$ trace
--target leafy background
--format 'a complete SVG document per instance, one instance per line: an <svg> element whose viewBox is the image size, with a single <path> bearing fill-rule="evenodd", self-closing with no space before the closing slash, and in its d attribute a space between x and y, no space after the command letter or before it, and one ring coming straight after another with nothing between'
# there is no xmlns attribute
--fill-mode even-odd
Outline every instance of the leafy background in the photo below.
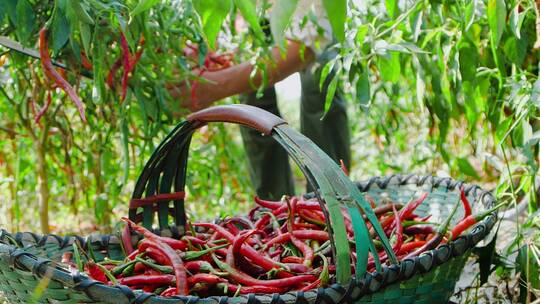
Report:
<svg viewBox="0 0 540 304"><path fill-rule="evenodd" d="M39 62L0 47L0 226L10 231L29 230L46 232L87 234L95 231L110 232L120 216L126 214L126 203L135 180L153 149L184 113L164 88L168 82L197 79L190 69L203 62L208 49L220 51L235 50L236 61L267 57L271 46L259 22L272 6L267 1L235 0L85 0L77 1L1 0L0 5L0 33L29 47L36 47L40 28L48 23L52 56L70 67L67 78L84 100L88 122L82 122L74 106L62 91L50 89ZM496 251L484 251L492 265L485 270L501 288L496 296L507 301L533 301L538 294L539 237L538 184L539 123L537 117L540 102L538 4L534 1L476 0L434 1L369 1L323 0L323 6L326 10L337 41L333 47L340 55L320 68L323 80L330 83L327 106L336 90L347 96L353 140L353 180L399 172L445 175L475 183L494 190L499 199L510 202L502 230L513 230L509 237L499 238ZM196 136L190 158L188 192L192 216L202 218L243 212L251 203L252 192L237 128L218 124L206 128ZM126 34L132 53L139 49L140 36L144 38L143 54L130 79L127 99L121 103L118 90L111 90L105 83L109 70L122 53L119 44L120 31ZM276 0L270 20L271 33L275 41L282 46L284 29L289 26L298 1ZM187 42L197 44L200 50L199 62L192 62L182 54ZM40 122L35 122L36 111L46 102L47 91L52 93L52 105ZM93 80L83 77L83 52L91 60ZM295 99L283 103L287 119L295 121ZM234 23L241 16L250 27L249 31L236 29ZM471 300L491 301L488 291L477 294ZM479 279L472 286L490 287ZM256 67L264 73L264 67L260 62ZM297 190L303 189L299 175ZM237 102L232 98L222 102Z"/></svg>

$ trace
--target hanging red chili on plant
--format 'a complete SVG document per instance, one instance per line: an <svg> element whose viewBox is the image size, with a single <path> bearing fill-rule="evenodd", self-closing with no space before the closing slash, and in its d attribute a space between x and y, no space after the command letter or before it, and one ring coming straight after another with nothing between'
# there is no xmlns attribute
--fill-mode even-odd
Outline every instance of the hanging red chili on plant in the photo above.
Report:
<svg viewBox="0 0 540 304"><path fill-rule="evenodd" d="M49 107L52 102L51 92L49 91L47 91L47 99L45 105L39 110L34 119L35 123L39 123L40 120L43 115L45 114Z"/></svg>
<svg viewBox="0 0 540 304"><path fill-rule="evenodd" d="M83 104L81 100L78 95L74 89L56 70L53 65L50 57L48 43L47 33L48 31L46 26L40 30L39 45L39 49L41 60L41 64L46 76L51 79L71 98L77 107L81 118L85 123L86 121L85 112Z"/></svg>
<svg viewBox="0 0 540 304"><path fill-rule="evenodd" d="M124 71L122 76L121 85L122 90L121 91L121 101L124 101L126 97L127 93L127 89L129 77L130 68L131 56L128 43L124 33L120 30L120 44L122 52L122 59Z"/></svg>

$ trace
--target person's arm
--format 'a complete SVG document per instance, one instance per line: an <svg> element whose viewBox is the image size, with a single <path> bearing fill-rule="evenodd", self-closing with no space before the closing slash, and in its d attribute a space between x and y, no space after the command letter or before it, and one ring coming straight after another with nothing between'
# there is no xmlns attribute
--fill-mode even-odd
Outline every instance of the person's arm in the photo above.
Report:
<svg viewBox="0 0 540 304"><path fill-rule="evenodd" d="M184 83L170 85L169 90L173 98L182 100L182 106L192 110L196 110L208 107L214 102L223 98L235 95L254 91L261 82L261 77L260 72L253 80L249 79L253 69L253 65L248 62L243 62L228 68L217 71L207 71L202 76L209 81L197 83L194 93L195 98L191 99L191 92ZM303 69L316 58L312 50L295 41L287 41L284 58L280 53L279 49L276 47L272 50L274 61L266 64L266 69L268 77L268 85L272 85L292 74ZM255 88L251 85L254 84Z"/></svg>

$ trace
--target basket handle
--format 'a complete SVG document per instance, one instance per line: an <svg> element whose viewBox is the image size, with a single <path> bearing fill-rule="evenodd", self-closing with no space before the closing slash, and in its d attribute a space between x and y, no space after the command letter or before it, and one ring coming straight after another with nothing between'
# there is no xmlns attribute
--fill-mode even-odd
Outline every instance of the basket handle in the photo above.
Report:
<svg viewBox="0 0 540 304"><path fill-rule="evenodd" d="M351 261L351 252L342 208L346 208L350 215L355 238L357 261L355 274L358 279L364 274L369 250L377 258L377 252L361 213L365 215L380 238L391 261L397 262L388 240L373 211L357 188L341 170L337 164L308 138L289 127L281 118L256 107L245 105L229 105L210 108L190 115L187 120L180 123L165 139L155 151L146 164L135 186L129 210L129 218L136 222L142 222L147 228L151 228L156 212L160 230L167 231L170 227L174 237L183 234L186 221L184 202L184 193L189 147L193 132L209 122L232 122L250 127L272 137L279 142L300 168L309 182L313 187L325 216L337 268L337 281L345 284L351 277L352 270ZM175 226L169 227L169 215L175 219ZM376 261L376 265L380 268L380 262Z"/></svg>
<svg viewBox="0 0 540 304"><path fill-rule="evenodd" d="M248 105L234 105L232 106L217 106L205 109L192 114L187 117L187 121L193 122L196 121L203 123L216 122L227 122L241 124L252 128L260 132L265 135L271 135L273 128L279 125L286 124L286 121L279 117L257 107Z"/></svg>

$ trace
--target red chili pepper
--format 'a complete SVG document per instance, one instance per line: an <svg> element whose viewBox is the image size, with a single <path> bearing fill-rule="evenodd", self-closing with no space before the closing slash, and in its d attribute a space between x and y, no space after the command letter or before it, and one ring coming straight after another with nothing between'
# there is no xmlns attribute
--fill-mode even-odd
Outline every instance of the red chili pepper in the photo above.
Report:
<svg viewBox="0 0 540 304"><path fill-rule="evenodd" d="M282 268L282 265L262 255L254 249L248 244L244 244L240 250L241 254L242 254L258 265L262 267L266 270L271 270L277 268L277 269ZM234 243L234 236L222 227L216 224L210 223L194 223L193 225L212 229L218 232L227 239L230 243ZM283 277L288 277L292 276L288 273L283 271L278 272L278 276Z"/></svg>
<svg viewBox="0 0 540 304"><path fill-rule="evenodd" d="M158 238L154 238L152 239L146 239L142 241L139 247L139 250L143 250L150 247L153 248L165 256L169 261L168 265L172 266L175 274L176 280L176 286L181 295L188 295L187 276L186 271L181 258L170 246L164 243L160 243Z"/></svg>
<svg viewBox="0 0 540 304"><path fill-rule="evenodd" d="M242 217L234 216L236 217L232 217L226 220L226 222L229 222L240 225L241 226L245 229L254 229L254 226L250 219Z"/></svg>
<svg viewBox="0 0 540 304"><path fill-rule="evenodd" d="M142 56L144 50L143 48L145 44L145 41L144 36L141 36L138 43L140 47L140 48L131 59L130 64L130 72L132 72L135 68L138 62Z"/></svg>
<svg viewBox="0 0 540 304"><path fill-rule="evenodd" d="M291 237L291 241L295 247L296 247L301 251L304 258L303 264L306 266L310 267L313 261L314 257L314 253L313 249L304 242L295 237L294 238L294 233Z"/></svg>
<svg viewBox="0 0 540 304"><path fill-rule="evenodd" d="M425 251L430 250L438 246L443 239L446 233L451 220L456 212L459 205L460 200L458 200L447 218L439 227L434 237L426 242L423 246L419 248L405 256L405 258L411 258L420 254Z"/></svg>
<svg viewBox="0 0 540 304"><path fill-rule="evenodd" d="M199 245L201 246L206 245L207 242L206 241L201 239L197 237L191 236L186 236L188 235L184 236L181 238L187 242L191 243L193 245Z"/></svg>
<svg viewBox="0 0 540 304"><path fill-rule="evenodd" d="M105 274L102 269L93 262L91 261L90 261L86 263L85 267L85 271L92 279L105 283L109 282Z"/></svg>
<svg viewBox="0 0 540 304"><path fill-rule="evenodd" d="M396 242L392 248L394 252L398 252L401 247L403 243L403 228L400 215L395 206L391 206L395 217L396 235Z"/></svg>
<svg viewBox="0 0 540 304"><path fill-rule="evenodd" d="M309 284L304 287L303 287L298 291L308 291L317 288L321 283L321 279L318 279L313 282Z"/></svg>
<svg viewBox="0 0 540 304"><path fill-rule="evenodd" d="M256 204L260 205L262 207L267 208L273 210L277 209L283 206L284 204L285 203L273 201L263 200L256 196L254 198Z"/></svg>
<svg viewBox="0 0 540 304"><path fill-rule="evenodd" d="M131 286L136 285L158 285L173 284L175 277L174 275L168 275L140 275L122 278L118 279L119 284Z"/></svg>
<svg viewBox="0 0 540 304"><path fill-rule="evenodd" d="M489 209L479 214L475 215L470 215L461 220L452 230L451 233L451 239L453 240L459 236L466 230L468 229L473 225L477 223L495 211L502 206L506 204L507 203L501 203L492 208Z"/></svg>
<svg viewBox="0 0 540 304"><path fill-rule="evenodd" d="M345 165L343 159L341 159L339 160L341 169L346 176L349 176L349 171Z"/></svg>
<svg viewBox="0 0 540 304"><path fill-rule="evenodd" d="M256 220L255 219L255 215L256 215L259 210L260 212L260 208L261 207L257 206L256 207L251 209L248 214L248 218L252 221Z"/></svg>
<svg viewBox="0 0 540 304"><path fill-rule="evenodd" d="M288 221L287 220L288 226L288 230L290 235L290 239L294 246L298 248L301 251L304 258L303 263L305 266L309 267L312 265L314 257L314 253L313 249L304 242L297 238L294 234L292 227L293 222L295 214L295 206L298 200L294 198L291 201L291 208Z"/></svg>
<svg viewBox="0 0 540 304"><path fill-rule="evenodd" d="M152 233L144 228L137 225L126 218L121 218L125 221L134 229L141 232L147 238L143 240L139 246L139 250L143 252L145 248L153 248L158 251L166 257L170 261L169 265L173 267L176 279L176 286L181 295L188 295L187 277L184 265L182 260L178 254L167 244L162 241L162 238Z"/></svg>
<svg viewBox="0 0 540 304"><path fill-rule="evenodd" d="M398 253L398 255L401 255L409 252L412 250L422 246L427 242L425 241L411 241L413 242L406 243L402 245Z"/></svg>
<svg viewBox="0 0 540 304"><path fill-rule="evenodd" d="M284 264L290 272L300 274L304 274L309 272L313 269L309 266L302 263L305 261L301 260L300 263L284 263Z"/></svg>
<svg viewBox="0 0 540 304"><path fill-rule="evenodd" d="M228 231L224 228L216 224L212 223L193 223L192 225L196 227L202 227L211 229L215 231L226 239L231 243L234 241L234 236Z"/></svg>
<svg viewBox="0 0 540 304"><path fill-rule="evenodd" d="M472 214L472 211L470 203L467 198L464 191L464 187L462 186L460 190L460 195L462 203L463 203L464 213L463 219L464 219Z"/></svg>
<svg viewBox="0 0 540 304"><path fill-rule="evenodd" d="M326 225L324 216L322 216L314 210L304 209L300 209L298 213L299 216L306 221L320 226L324 226ZM303 208L301 207L299 206L299 208Z"/></svg>
<svg viewBox="0 0 540 304"><path fill-rule="evenodd" d="M402 207L403 209L403 204L395 203L387 203L389 204L382 205L377 207L373 209L373 212L378 216L382 215L393 210L393 208L395 208L399 211Z"/></svg>
<svg viewBox="0 0 540 304"><path fill-rule="evenodd" d="M299 275L287 278L268 280L262 280L256 279L245 273L240 271L221 261L214 255L213 256L214 260L220 269L229 273L229 277L239 283L244 285L253 286L257 285L273 287L285 287L294 285L306 281L311 282L317 279L312 275ZM229 249L228 254L232 255L232 250Z"/></svg>
<svg viewBox="0 0 540 304"><path fill-rule="evenodd" d="M233 224L234 223L228 222L226 223L225 224L227 228L231 234L236 235L240 233L240 229Z"/></svg>
<svg viewBox="0 0 540 304"><path fill-rule="evenodd" d="M87 54L83 51L81 51L81 55L82 65L86 70L91 70L93 69L93 65L92 64L86 55Z"/></svg>
<svg viewBox="0 0 540 304"><path fill-rule="evenodd" d="M318 201L308 201L300 200L297 205L297 208L300 209L305 209L310 210L321 211L321 207Z"/></svg>
<svg viewBox="0 0 540 304"><path fill-rule="evenodd" d="M308 239L320 241L325 241L329 240L328 232L323 231L313 230L298 230L291 232L294 236L300 239ZM275 244L280 244L285 243L291 240L291 233L287 232L275 237L264 244L265 247L268 248Z"/></svg>
<svg viewBox="0 0 540 304"><path fill-rule="evenodd" d="M303 262L302 258L295 256L286 256L288 257L284 257L282 260L283 263L301 263Z"/></svg>
<svg viewBox="0 0 540 304"><path fill-rule="evenodd" d="M140 262L137 262L134 267L133 272L136 273L144 273L148 268L147 266Z"/></svg>
<svg viewBox="0 0 540 304"><path fill-rule="evenodd" d="M189 261L185 263L185 269L191 273L197 273L202 272L217 273L217 271L209 262L200 260L195 260L197 261Z"/></svg>
<svg viewBox="0 0 540 304"><path fill-rule="evenodd" d="M142 289L143 291L148 293L152 293L156 290L158 286L156 285L145 285L147 286L142 286ZM141 289L140 287L136 286L134 286L134 289Z"/></svg>
<svg viewBox="0 0 540 304"><path fill-rule="evenodd" d="M400 218L404 220L409 218L414 212L419 205L421 205L428 195L428 193L424 193L418 199L409 201L400 211ZM381 226L388 234L391 230L395 228L394 223L394 215L387 217L381 221ZM374 230L370 229L371 236L374 234Z"/></svg>
<svg viewBox="0 0 540 304"><path fill-rule="evenodd" d="M52 102L51 92L49 91L47 91L47 99L45 104L39 111L35 117L34 121L36 122L34 123L39 123L40 120L43 115L45 114L49 107Z"/></svg>
<svg viewBox="0 0 540 304"><path fill-rule="evenodd" d="M119 70L123 63L122 58L118 58L113 64L113 65L109 71L108 76L107 74L106 82L111 89L114 89L115 85L114 84L114 77L118 70Z"/></svg>
<svg viewBox="0 0 540 304"><path fill-rule="evenodd" d="M241 256L241 248L244 244L245 241L252 235L258 232L256 231L258 230L248 230L248 231L241 233L234 239L232 247L233 255L230 256L230 258L228 254L227 257L227 263L232 266L234 267L233 260L228 259L233 257L237 258L240 254Z"/></svg>
<svg viewBox="0 0 540 304"><path fill-rule="evenodd" d="M178 240L168 237L159 236L150 231L143 227L136 224L130 220L126 218L122 218L122 220L126 221L132 229L141 234L146 238L151 239L158 239L160 243L161 242L165 243L173 249L178 250L185 250L187 249L187 245L184 241Z"/></svg>
<svg viewBox="0 0 540 304"><path fill-rule="evenodd" d="M202 273L198 273L188 278L188 283L192 286L198 283L203 283L212 285L216 284L220 282L225 282L227 281L217 276L212 274Z"/></svg>
<svg viewBox="0 0 540 304"><path fill-rule="evenodd" d="M42 67L47 77L55 81L56 84L63 90L64 90L73 101L77 107L81 118L85 123L86 121L85 112L83 104L81 100L76 92L73 88L56 70L52 64L49 52L47 34L47 27L44 27L40 30L39 47Z"/></svg>
<svg viewBox="0 0 540 304"><path fill-rule="evenodd" d="M131 57L131 53L130 52L128 43L124 33L120 30L120 44L122 51L122 55L124 71L122 76L122 80L121 84L122 86L121 101L124 101L126 97L127 93L127 89L129 77Z"/></svg>
<svg viewBox="0 0 540 304"><path fill-rule="evenodd" d="M178 293L177 289L175 287L171 287L166 289L160 294L160 296L167 297L171 297L177 295Z"/></svg>
<svg viewBox="0 0 540 304"><path fill-rule="evenodd" d="M294 223L293 226L294 230L299 230L306 229L311 230L315 229L319 229L319 226L311 223Z"/></svg>

